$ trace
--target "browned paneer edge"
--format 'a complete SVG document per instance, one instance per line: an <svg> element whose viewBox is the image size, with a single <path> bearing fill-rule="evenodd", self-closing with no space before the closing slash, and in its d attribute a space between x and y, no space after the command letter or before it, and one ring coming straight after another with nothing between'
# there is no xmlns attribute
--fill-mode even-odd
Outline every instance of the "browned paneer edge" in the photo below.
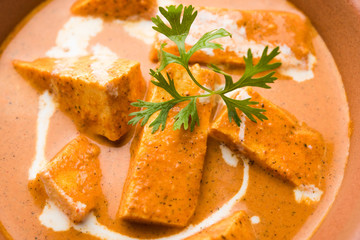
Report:
<svg viewBox="0 0 360 240"><path fill-rule="evenodd" d="M49 90L53 95L58 107L72 119L80 131L90 133L94 135L101 135L113 141L118 140L132 128L127 124L130 119L129 114L137 109L129 104L144 97L145 91L145 82L142 76L140 68L140 63L131 60L121 59L115 60L105 74L98 74L94 69L93 64L97 64L99 60L90 56L75 58L41 58L32 62L28 62L17 60L13 61L14 66L18 73L26 79L40 91Z"/></svg>
<svg viewBox="0 0 360 240"><path fill-rule="evenodd" d="M267 46L271 49L277 46L283 47L293 53L293 59L308 61L309 52L314 54L314 48L312 42L313 36L310 22L306 18L294 13L278 11L254 10L250 11L246 10L233 10L221 8L197 7L198 15L193 24L189 35L189 39L198 39L204 34L214 29L214 24L223 27L233 35L233 38L227 37L214 40L214 42L222 44L225 50L217 49L209 51L198 51L192 55L190 62L194 63L215 64L220 64L234 66L244 65L244 57L251 46L258 44L262 46ZM162 44L167 44L163 49L167 52L178 55L178 49L176 45L168 39L158 33L149 57L153 61L158 61L158 52ZM256 53L256 49L252 46L252 51L254 55L254 62L257 62L260 58L262 52ZM192 43L187 42L186 49L188 50L192 47ZM283 62L283 66L292 65L291 61ZM232 19L233 24L225 24ZM279 60L280 55L274 60Z"/></svg>
<svg viewBox="0 0 360 240"><path fill-rule="evenodd" d="M122 19L120 20L141 18L149 19L155 15L157 4L157 0L77 0L72 6L70 11L74 14L84 16L94 16L101 17L105 19Z"/></svg>
<svg viewBox="0 0 360 240"><path fill-rule="evenodd" d="M211 125L210 134L213 138L223 142L231 148L240 152L264 168L269 169L298 186L302 184L309 185L321 186L326 155L326 146L323 138L320 133L303 123L298 122L294 116L262 97L251 88L246 88L245 98L251 97L251 100L259 103L255 107L262 108L266 110L265 114L269 120L253 122L246 117L239 110L239 113L243 121L239 128L234 122L230 123L228 117L227 109L224 107L217 116ZM237 92L232 97L238 99L244 98L244 92Z"/></svg>
<svg viewBox="0 0 360 240"><path fill-rule="evenodd" d="M239 211L234 213L230 216L216 223L197 234L196 234L185 239L186 240L254 240L256 239L254 231L248 216L244 211Z"/></svg>
<svg viewBox="0 0 360 240"><path fill-rule="evenodd" d="M133 148L130 166L118 214L118 218L139 222L182 227L186 226L189 220L194 213L197 204L206 148L209 123L212 110L212 100L207 103L197 102L197 107L200 118L200 125L195 127L194 132L185 129L173 131L174 117L184 106L187 102L176 105L169 113L165 130L156 132L152 135L149 125L156 116L153 116L136 137L136 144ZM195 85L188 75L185 69L179 65L171 64L165 70L174 80L176 88L181 95L193 95L201 93L200 88ZM214 72L203 69L198 65L193 65L190 70L201 84L211 87L220 79ZM154 102L170 100L171 96L166 91L151 84L146 100Z"/></svg>
<svg viewBox="0 0 360 240"><path fill-rule="evenodd" d="M57 206L74 222L79 222L83 220L89 212L91 210L96 206L96 202L101 193L101 188L100 183L102 174L101 173L98 157L100 150L98 146L89 142L85 136L78 136L64 147L46 166L38 175L38 176L42 181L48 196L50 200L54 201Z"/></svg>

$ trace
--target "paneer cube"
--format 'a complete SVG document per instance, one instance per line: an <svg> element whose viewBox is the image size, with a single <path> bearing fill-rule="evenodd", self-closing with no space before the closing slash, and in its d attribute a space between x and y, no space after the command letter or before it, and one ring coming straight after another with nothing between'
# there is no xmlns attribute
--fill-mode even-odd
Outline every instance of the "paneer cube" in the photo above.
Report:
<svg viewBox="0 0 360 240"><path fill-rule="evenodd" d="M129 104L143 98L145 91L145 83L141 73L139 62L129 60L103 57L99 59L93 56L86 56L77 58L65 58L61 59L49 58L44 58L38 59L32 62L27 62L16 60L13 63L15 68L24 78L28 80L41 91L48 89L54 95L60 109L68 115L80 129L95 134L101 135L113 141L117 140L127 132L131 128L127 123L130 119L129 114L136 109Z"/></svg>
<svg viewBox="0 0 360 240"><path fill-rule="evenodd" d="M274 59L283 63L278 72L284 75L293 77L294 80L301 81L311 78L312 66L315 62L314 49L312 42L313 36L310 22L304 16L302 17L297 14L288 12L257 10L250 11L240 10L233 10L218 8L199 7L197 16L186 40L186 48L190 49L201 36L207 32L217 29L223 28L232 34L232 38L226 37L213 40L212 42L222 44L224 50L218 49L206 49L198 51L192 55L190 61L194 63L217 64L236 66L243 65L244 61L243 57L246 56L248 49L251 49L255 63L260 59L263 49L267 46L272 50L279 45L281 54ZM178 49L176 45L162 34L157 34L150 57L154 61L158 61L158 52L163 43L167 44L164 48L165 51L173 54L178 54ZM304 73L301 79L292 73L295 71L300 71Z"/></svg>
<svg viewBox="0 0 360 240"><path fill-rule="evenodd" d="M230 216L207 228L199 233L185 239L186 240L254 240L256 239L254 231L248 216L244 211L239 211L234 213Z"/></svg>
<svg viewBox="0 0 360 240"><path fill-rule="evenodd" d="M244 114L239 111L238 112L243 120L239 128L234 122L230 123L228 117L227 109L224 107L213 122L210 129L210 135L218 140L223 142L231 148L239 151L252 160L261 166L274 172L278 175L288 180L297 186L313 186L320 187L324 174L324 167L326 156L326 146L323 138L321 134L303 123L299 123L296 118L286 111L280 108L262 97L250 88L240 92L236 93L231 98L244 99L249 98L258 103L255 107L262 108L266 110L265 114L269 120L253 122L247 118Z"/></svg>
<svg viewBox="0 0 360 240"><path fill-rule="evenodd" d="M154 15L157 4L157 0L94 0L77 0L71 8L72 13L77 15L88 16L97 16L102 17L106 19L112 19L114 18L124 20L131 17L134 18L141 17L149 19Z"/></svg>
<svg viewBox="0 0 360 240"><path fill-rule="evenodd" d="M173 130L174 117L188 102L180 103L170 110L164 132L159 130L153 134L149 125L156 116L152 116L137 136L137 142L133 148L129 171L124 188L118 215L122 219L139 222L182 227L186 225L194 213L197 204L207 143L208 129L214 100L210 98L203 101L197 101L197 108L200 119L200 125L195 127L194 131L186 130ZM168 73L174 81L177 91L183 95L203 94L202 90L194 84L184 68L179 65L171 64L163 72L164 76ZM211 88L219 78L214 72L203 69L198 65L193 65L191 70L197 80L202 84ZM148 101L156 102L170 100L171 96L161 88L151 85L147 97Z"/></svg>
<svg viewBox="0 0 360 240"><path fill-rule="evenodd" d="M101 192L100 181L102 176L99 164L98 156L100 152L99 147L91 143L83 136L79 136L66 145L46 166L37 176L42 180L46 191L50 200L54 201L55 203L74 222L81 222L87 214L95 207L97 198L100 196Z"/></svg>

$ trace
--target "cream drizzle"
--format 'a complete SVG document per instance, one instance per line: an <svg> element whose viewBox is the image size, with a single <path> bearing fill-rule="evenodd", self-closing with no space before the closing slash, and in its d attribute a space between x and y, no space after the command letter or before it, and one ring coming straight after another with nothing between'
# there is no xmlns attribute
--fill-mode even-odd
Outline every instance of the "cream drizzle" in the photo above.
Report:
<svg viewBox="0 0 360 240"><path fill-rule="evenodd" d="M50 119L55 111L56 107L55 103L52 97L46 90L39 98L37 125L36 149L34 160L29 170L29 175L28 179L31 180L35 179L37 174L45 165L47 161L45 157L45 151L46 141L50 120Z"/></svg>
<svg viewBox="0 0 360 240"><path fill-rule="evenodd" d="M46 56L51 57L57 58L68 57L75 57L88 55L87 47L88 47L91 38L95 37L98 33L102 31L103 27L103 21L101 18L85 17L71 17L65 24L61 30L58 33L56 41L56 46L52 48L46 52Z"/></svg>
<svg viewBox="0 0 360 240"><path fill-rule="evenodd" d="M241 142L244 142L245 140L246 121L246 115L243 113L241 113L240 118L241 122L239 132L239 138ZM250 99L251 97L248 93L248 88L246 87L247 88L239 89L239 93L236 99L241 100Z"/></svg>
<svg viewBox="0 0 360 240"><path fill-rule="evenodd" d="M151 28L155 25L149 20L140 19L142 20L133 21L125 20L115 20L115 22L123 26L123 28L130 36L142 41L146 44L149 45L153 44L155 40L156 32ZM159 0L158 2L158 6L162 6L163 7L177 4L173 1L169 0ZM158 10L157 15L159 15L160 14Z"/></svg>
<svg viewBox="0 0 360 240"><path fill-rule="evenodd" d="M61 71L71 71L77 59L75 58L68 58L65 57L77 57L89 54L88 53L87 48L91 38L96 36L103 28L103 21L101 18L85 17L71 17L64 25L57 35L56 41L56 45L46 52L46 56L55 58L66 58L66 59L58 60L54 63L56 64L53 73L57 73ZM38 172L43 168L46 163L45 153L46 139L50 121L50 119L55 111L56 105L52 97L47 90L39 97L39 107L37 122L37 129L36 152L34 160L29 170L29 180L35 179ZM92 49L94 53L99 52L105 52L98 49L100 48L96 46Z"/></svg>
<svg viewBox="0 0 360 240"><path fill-rule="evenodd" d="M323 193L323 191L313 185L301 185L293 189L296 202L300 203L304 203L309 205L316 202L319 202Z"/></svg>
<svg viewBox="0 0 360 240"><path fill-rule="evenodd" d="M222 154L223 159L228 165L233 167L237 167L239 160L235 154L224 144L222 142L219 146Z"/></svg>
<svg viewBox="0 0 360 240"><path fill-rule="evenodd" d="M250 220L252 224L256 224L260 223L260 218L258 216L254 216L250 218Z"/></svg>
<svg viewBox="0 0 360 240"><path fill-rule="evenodd" d="M51 49L45 54L49 57L54 57L58 58L67 57L77 57L87 55L88 53L87 49L91 38L97 35L102 29L103 21L99 18L92 18L72 17L64 26L59 33L56 41L57 45ZM103 239L110 240L133 240L138 239L126 236L120 233L115 232L98 222L96 216L92 213L80 224L72 223L69 219L52 201L48 200L39 218L41 224L56 231L67 231L72 227L78 231L84 233ZM238 192L225 204L217 211L201 222L196 225L190 225L182 231L169 237L157 238L159 240L180 240L190 236L214 224L231 214L231 210L236 203L243 198L247 190L249 178L249 159L243 158L244 167L243 180L242 184ZM154 41L154 35L147 34L147 29L151 29L152 23L149 21L142 20L137 22L123 21L118 21L131 36L139 38L148 44ZM46 133L49 125L49 120L53 112L52 112L47 121L47 125L40 123L39 119L44 117L39 113L37 129L38 133L42 133L46 125ZM39 146L42 156L44 156L46 139L46 134ZM173 1L159 1L160 6L170 5ZM48 99L45 101L53 103L53 111L55 110L55 106L48 92L46 92ZM39 160L43 166L46 163L45 156ZM98 45L91 49L95 52L100 49ZM143 31L142 35L138 35L140 29ZM67 68L71 67L71 63L65 65ZM35 176L41 168L36 170ZM223 160L228 161L227 156Z"/></svg>
<svg viewBox="0 0 360 240"><path fill-rule="evenodd" d="M246 56L248 49L251 49L252 53L255 58L260 58L265 46L269 46L270 50L276 47L275 45L267 41L256 42L256 41L247 39L246 29L243 27L238 27L236 19L241 19L242 15L241 12L235 11L231 11L226 15L222 15L216 14L206 9L202 9L198 11L198 15L193 24L189 34L186 40L186 44L190 45L194 45L202 35L210 30L224 28L232 34L232 38L227 37L214 40L212 41L222 45L225 50L232 51L239 56ZM303 59L297 59L295 55L287 44L283 44L279 46L281 54L277 58L283 63L279 70L283 75L288 76L299 82L312 79L314 76L313 67L316 62L316 57L310 53L309 53L307 57ZM212 49L199 50L209 56L214 56L214 51ZM167 37L161 34L157 34L158 38L161 42L167 41Z"/></svg>
<svg viewBox="0 0 360 240"><path fill-rule="evenodd" d="M245 121L246 123L246 118L245 114L241 113L240 119L241 121L239 129L239 138L241 142L244 142L245 138L245 132L246 127L245 123L246 125Z"/></svg>
<svg viewBox="0 0 360 240"><path fill-rule="evenodd" d="M316 62L316 58L313 54L309 53L307 57L307 67L304 69L292 66L284 67L280 67L279 70L280 73L286 76L289 76L293 78L293 80L298 81L296 82L301 82L314 78L314 75L313 68Z"/></svg>
<svg viewBox="0 0 360 240"><path fill-rule="evenodd" d="M92 73L99 84L104 85L109 81L109 74L108 72L118 58L118 56L107 47L104 46L100 44L95 44L97 45L93 46L91 50L93 55L90 59L95 60L91 65Z"/></svg>
<svg viewBox="0 0 360 240"><path fill-rule="evenodd" d="M117 54L112 51L107 47L97 43L96 45L92 46L90 52L92 56L89 58L93 61L90 66L92 71L93 78L87 78L88 81L92 81L97 82L101 85L105 85L109 80L109 70L111 69L118 58ZM61 54L59 55L55 55L60 58L55 61L55 67L51 74L60 74L64 76L69 75L76 75L76 65L79 60L79 57L71 57L61 58ZM114 91L114 94L117 94L117 91Z"/></svg>
<svg viewBox="0 0 360 240"><path fill-rule="evenodd" d="M41 224L48 228L52 229L52 230L57 232L60 231L64 231L68 230L71 226L71 223L69 219L66 214L61 211L53 201L49 200L48 200L42 212L42 213L39 217Z"/></svg>
<svg viewBox="0 0 360 240"><path fill-rule="evenodd" d="M226 203L216 212L211 215L200 223L196 225L190 225L182 231L174 235L166 237L161 238L157 238L157 240L180 240L195 234L208 227L216 223L231 214L233 206L245 196L248 185L249 179L249 159L243 158L244 167L243 174L243 181L241 186L238 192ZM105 226L98 222L96 217L92 212L82 223L78 224L71 223L71 226L78 231L84 233L97 237L101 239L112 240L133 240L138 239L126 236L120 233L115 232L109 229ZM65 231L70 229L70 224L67 229L55 230L56 226L51 225L53 224L58 224L61 226L66 226L70 221L67 217L65 218L59 213L55 213L54 211L62 211L58 208L53 206L47 206L53 203L48 201L42 213L39 218L42 224L47 227L51 228L55 231ZM59 222L51 220L51 216L57 216L61 216L58 220L64 222ZM49 219L49 221L45 222L41 221Z"/></svg>
<svg viewBox="0 0 360 240"><path fill-rule="evenodd" d="M145 44L150 45L154 42L156 33L155 32L151 27L155 25L150 21L149 20L129 21L115 20L118 24L122 25L124 29L130 36L135 38L144 42Z"/></svg>
<svg viewBox="0 0 360 240"><path fill-rule="evenodd" d="M183 231L170 237L160 238L161 240L165 240L172 239L177 240L183 239L196 233L216 223L221 220L230 215L232 210L233 206L245 196L248 185L249 179L249 159L243 158L244 167L243 174L243 181L239 191L226 203L217 211L201 222L197 225L190 225Z"/></svg>
<svg viewBox="0 0 360 240"><path fill-rule="evenodd" d="M54 68L52 72L52 74L57 75L55 74L60 74L65 75L72 72L76 62L78 61L78 58L62 58L55 60L55 64Z"/></svg>

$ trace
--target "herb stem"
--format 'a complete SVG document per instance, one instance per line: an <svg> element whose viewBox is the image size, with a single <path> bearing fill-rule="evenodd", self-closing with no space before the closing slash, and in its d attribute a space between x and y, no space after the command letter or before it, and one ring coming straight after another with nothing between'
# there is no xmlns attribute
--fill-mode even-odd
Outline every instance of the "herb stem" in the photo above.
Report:
<svg viewBox="0 0 360 240"><path fill-rule="evenodd" d="M213 95L219 95L224 102L227 108L229 121L235 120L236 125L240 126L241 120L237 111L239 110L255 123L257 118L262 121L268 118L263 114L266 110L252 106L258 104L250 98L240 100L225 96L225 94L244 87L253 87L270 88L269 83L273 83L277 78L273 76L275 72L271 72L259 77L254 76L260 73L265 73L280 66L280 62L270 63L279 53L279 47L277 47L268 54L268 47L265 48L258 63L254 64L251 50L249 49L246 56L244 56L245 70L243 75L239 80L234 82L232 76L223 71L217 66L210 64L208 67L216 73L223 75L225 79L225 83L223 89L210 89L200 84L196 79L190 69L189 62L192 55L197 51L204 49L223 49L220 43L212 42L216 39L226 37L231 37L230 33L224 29L213 30L206 33L187 51L185 41L189 34L190 28L198 14L192 6L184 7L182 5L176 6L172 5L165 8L159 7L161 14L167 19L168 24L158 16L151 19L155 25L153 29L169 38L173 42L177 45L179 54L174 54L164 51L165 43L161 44L159 57L160 61L160 67L156 70L150 70L150 74L153 78L152 83L168 92L174 98L164 102L148 102L141 100L130 104L141 109L139 112L133 112L129 115L134 117L128 123L134 125L140 121L143 127L154 113L159 112L156 118L150 124L153 133L161 127L161 131L165 129L169 111L179 103L189 101L183 108L177 109L178 113L174 117L175 121L173 125L173 130L182 129L193 131L195 126L200 124L196 101L199 98L211 97ZM174 79L173 80L168 72L165 76L161 72L170 64L178 64L183 66L192 81L201 89L198 95L188 96L184 96L176 90Z"/></svg>
<svg viewBox="0 0 360 240"><path fill-rule="evenodd" d="M215 92L213 91L212 90L205 87L200 84L195 78L189 68L190 67L187 67L185 68L187 72L196 85L199 86L199 87L207 92L211 93L212 94Z"/></svg>

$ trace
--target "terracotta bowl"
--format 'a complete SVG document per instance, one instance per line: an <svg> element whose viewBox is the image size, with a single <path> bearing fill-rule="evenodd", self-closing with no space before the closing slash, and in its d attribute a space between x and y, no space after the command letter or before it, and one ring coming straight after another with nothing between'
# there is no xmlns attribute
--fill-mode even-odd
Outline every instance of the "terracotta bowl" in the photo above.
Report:
<svg viewBox="0 0 360 240"><path fill-rule="evenodd" d="M305 12L321 35L333 55L343 79L349 103L353 129L351 139L350 155L343 182L338 195L334 203L327 216L313 237L315 240L324 239L360 239L360 132L360 0L314 0L310 1L302 0L291 0L295 5ZM43 0L0 0L0 41L1 43L8 34L24 16Z"/></svg>

